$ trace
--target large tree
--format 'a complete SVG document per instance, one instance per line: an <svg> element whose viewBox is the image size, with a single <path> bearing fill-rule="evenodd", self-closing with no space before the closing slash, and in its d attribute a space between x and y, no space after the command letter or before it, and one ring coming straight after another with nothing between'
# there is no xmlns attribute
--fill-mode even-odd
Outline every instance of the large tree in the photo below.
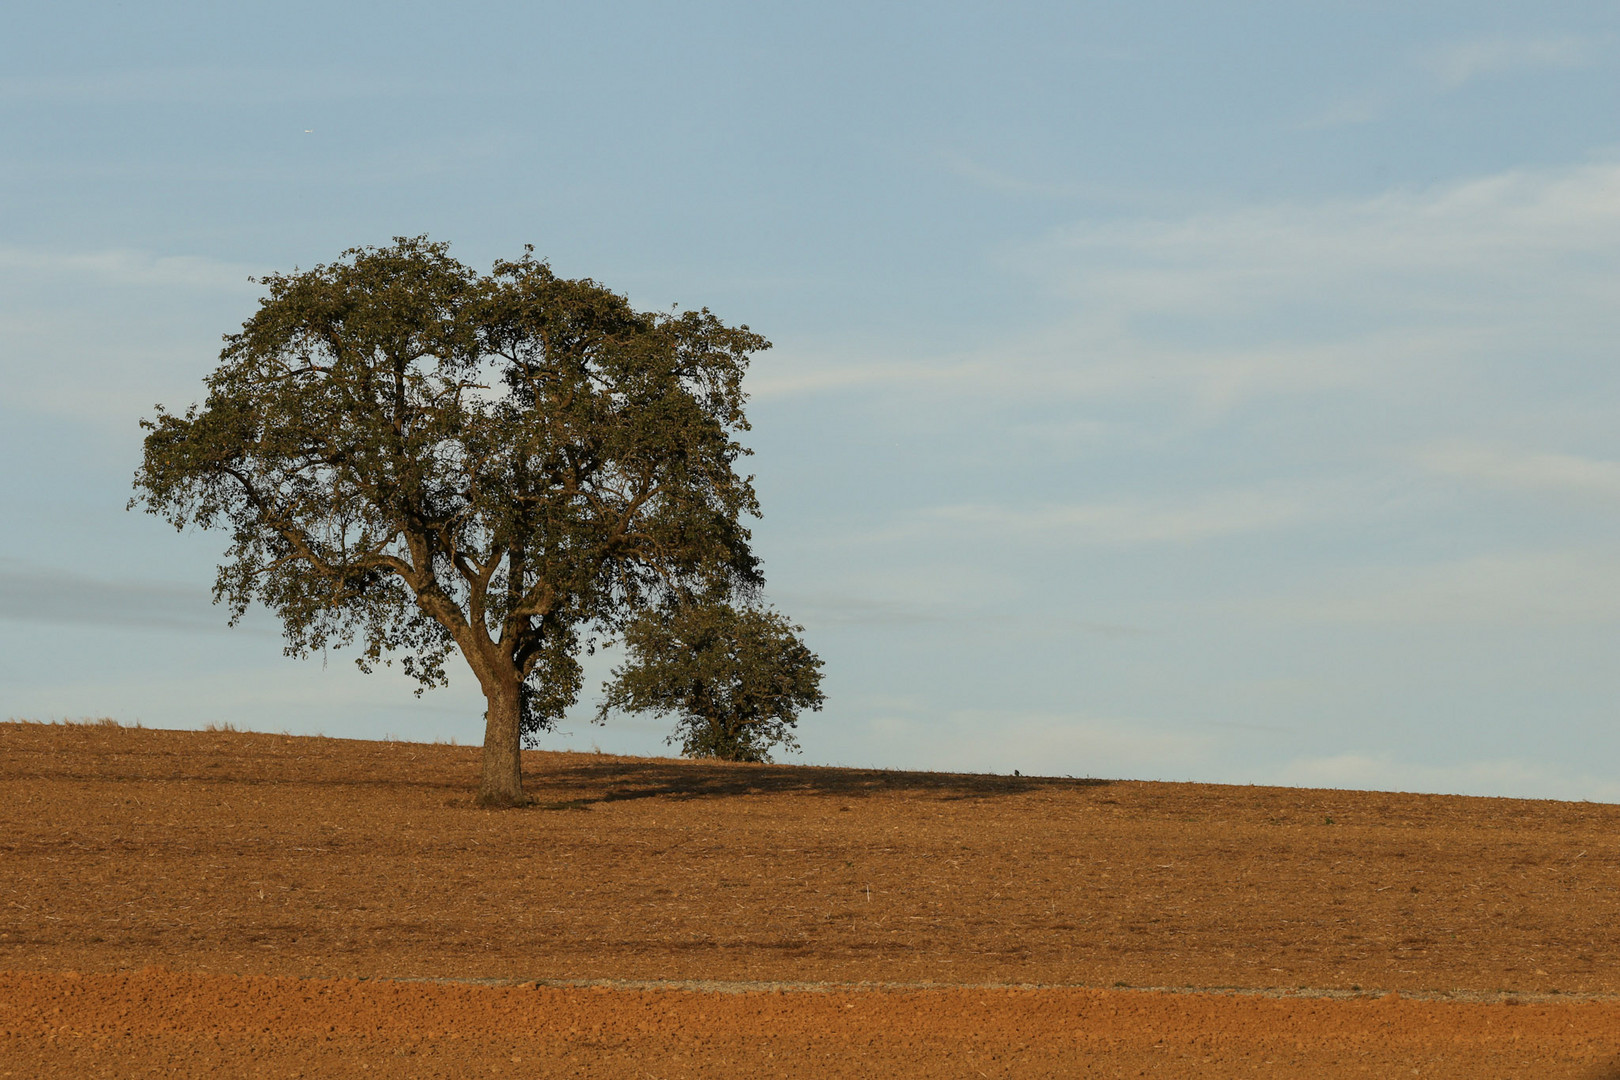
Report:
<svg viewBox="0 0 1620 1080"><path fill-rule="evenodd" d="M646 314L595 281L562 279L529 253L481 275L453 259L443 243L400 238L391 247L351 249L332 265L266 278L259 310L226 343L203 405L149 419L135 503L181 527L228 527L233 538L216 580L215 599L229 604L233 625L256 600L281 616L290 656L359 641L361 669L396 656L423 688L444 683L446 658L459 650L484 690L487 710L479 800L487 806L523 803L520 751L524 736L549 727L575 699L581 682L577 651L673 593L753 590L761 580L741 516L759 513L751 481L735 471L746 423L741 380L751 355L770 346L746 327L728 327L707 311Z"/></svg>

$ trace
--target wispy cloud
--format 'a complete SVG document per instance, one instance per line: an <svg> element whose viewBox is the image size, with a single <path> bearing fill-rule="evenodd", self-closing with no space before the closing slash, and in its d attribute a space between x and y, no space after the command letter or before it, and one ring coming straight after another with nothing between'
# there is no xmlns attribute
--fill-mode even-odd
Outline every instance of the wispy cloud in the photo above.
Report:
<svg viewBox="0 0 1620 1080"><path fill-rule="evenodd" d="M134 433L136 419L158 401L193 400L202 389L200 377L211 367L219 349L219 335L250 314L263 287L250 280L265 268L202 256L158 253L127 249L66 250L0 245L0 364L8 373L6 406Z"/></svg>
<svg viewBox="0 0 1620 1080"><path fill-rule="evenodd" d="M1520 71L1569 69L1581 67L1589 63L1593 53L1593 43L1587 39L1570 35L1521 38L1496 37L1453 42L1432 51L1424 57L1424 66L1447 88L1456 88L1482 78Z"/></svg>
<svg viewBox="0 0 1620 1080"><path fill-rule="evenodd" d="M1138 719L1044 712L957 710L941 715L916 716L904 711L880 712L869 721L869 732L862 742L873 763L900 763L909 768L940 768L1009 773L1016 769L1026 774L1118 777L1192 775L1221 741L1212 734L1169 730Z"/></svg>
<svg viewBox="0 0 1620 1080"><path fill-rule="evenodd" d="M948 626L958 630L965 626L1001 630L1016 628L1037 632L1107 637L1130 637L1150 632L1144 627L1119 623L1046 615L1022 607L1011 609L990 604L955 604L937 599L930 601L833 592L783 590L779 595L790 616L818 626L866 626L885 629ZM939 579L929 582L937 598Z"/></svg>
<svg viewBox="0 0 1620 1080"><path fill-rule="evenodd" d="M41 276L92 281L102 285L231 292L257 296L263 289L249 280L263 272L263 268L199 256L181 255L160 255L129 249L109 249L79 252L0 246L0 280L13 275L25 275L35 283Z"/></svg>
<svg viewBox="0 0 1620 1080"><path fill-rule="evenodd" d="M1589 270L1605 282L1620 272L1620 258L1610 254L1620 231L1620 164L1598 164L1563 170L1511 172L1429 190L1395 191L1369 199L1271 205L1166 221L1128 221L1072 226L1027 253L1027 265L1065 291L1121 318L1156 313L1258 316L1315 297L1312 309L1294 311L1296 327L1309 328L1330 311L1378 304L1386 322L1416 314L1446 315L1481 284L1495 285L1491 297L1465 306L1469 315L1492 309L1503 283L1532 284L1546 269ZM1595 264L1569 265L1570 259L1600 256ZM1544 301L1546 286L1530 295Z"/></svg>
<svg viewBox="0 0 1620 1080"><path fill-rule="evenodd" d="M1298 758L1280 769L1275 782L1294 786L1536 798L1584 799L1620 803L1620 781L1519 759L1467 760L1442 764L1403 762L1386 755L1356 753Z"/></svg>
<svg viewBox="0 0 1620 1080"><path fill-rule="evenodd" d="M1072 198L1085 194L1098 194L1097 190L1074 185L1030 180L982 163L964 154L955 151L942 153L939 159L948 172L983 188L1009 195L1064 199Z"/></svg>
<svg viewBox="0 0 1620 1080"><path fill-rule="evenodd" d="M159 582L113 580L0 556L0 619L27 622L59 623L140 629L218 632L226 626L226 612L213 605L207 590ZM266 631L240 627L237 632L257 634Z"/></svg>
<svg viewBox="0 0 1620 1080"><path fill-rule="evenodd" d="M1402 64L1382 72L1371 84L1341 97L1307 117L1298 128L1308 131L1363 125L1394 117L1417 102L1432 101L1437 93L1445 94L1481 80L1523 73L1577 69L1589 66L1599 52L1600 40L1572 35L1546 35L1525 37L1483 37L1449 42L1417 51Z"/></svg>
<svg viewBox="0 0 1620 1080"><path fill-rule="evenodd" d="M1418 453L1418 461L1433 473L1478 481L1497 486L1527 491L1560 493L1595 498L1603 501L1620 503L1620 461L1595 459L1568 454L1518 451L1462 442L1436 444Z"/></svg>
<svg viewBox="0 0 1620 1080"><path fill-rule="evenodd" d="M935 364L896 362L889 358L875 356L869 363L851 363L846 359L832 360L801 354L794 356L778 353L756 363L747 380L746 387L752 398L769 400L876 387L928 383L947 383L962 377L961 365L946 361Z"/></svg>
<svg viewBox="0 0 1620 1080"><path fill-rule="evenodd" d="M1300 130L1311 131L1372 124L1383 115L1388 107L1390 95L1382 93L1362 93L1341 99L1309 117L1298 125Z"/></svg>
<svg viewBox="0 0 1620 1080"><path fill-rule="evenodd" d="M1338 573L1322 588L1283 599L1257 602L1255 607L1267 615L1304 622L1391 625L1543 627L1561 625L1591 625L1620 623L1620 551L1601 549L1570 549L1523 553L1483 555L1425 565Z"/></svg>
<svg viewBox="0 0 1620 1080"><path fill-rule="evenodd" d="M216 666L178 671L164 665L126 676L89 669L68 684L47 678L34 685L22 680L4 686L3 716L43 720L83 716L107 716L160 728L196 728L225 720L242 729L376 739L391 736L431 740L453 735L475 746L481 738L483 701L475 680L452 670L450 687L415 697L416 684L395 666L363 674L347 659L288 661L272 648L262 651L262 660L245 664L235 656Z"/></svg>
<svg viewBox="0 0 1620 1080"><path fill-rule="evenodd" d="M29 74L0 76L0 100L36 102L110 103L142 105L191 102L223 103L312 102L360 98L415 96L468 91L469 85L415 71L408 77L390 78L335 69L281 69L195 65L191 66L111 69L45 74Z"/></svg>
<svg viewBox="0 0 1620 1080"><path fill-rule="evenodd" d="M869 348L857 364L832 349L793 355L792 365L763 369L757 391L764 396L893 391L985 400L1077 400L1144 396L1178 398L1210 411L1268 395L1413 394L1428 381L1454 389L1483 358L1538 356L1555 346L1568 355L1594 355L1620 336L1620 166L1606 162L1559 169L1520 170L1424 189L1393 190L1374 197L1265 204L1177 217L1087 220L1002 254L1004 270L1025 277L1051 298L1051 315L1042 326L1001 336L991 344L922 356Z"/></svg>
<svg viewBox="0 0 1620 1080"><path fill-rule="evenodd" d="M1041 505L1030 507L988 504L968 504L934 507L918 515L931 524L993 534L1010 539L1071 544L1130 545L1149 543L1188 543L1285 527L1320 516L1324 508L1319 502L1298 496L1263 490L1239 490L1198 494L1184 500L1168 499Z"/></svg>
<svg viewBox="0 0 1620 1080"><path fill-rule="evenodd" d="M1069 352L1071 366L1095 384L1111 375L1121 388L1191 393L1216 403L1264 392L1399 388L1481 356L1546 349L1550 341L1585 349L1620 332L1620 313L1609 299L1620 286L1620 165L1602 164L1542 172L1513 172L1424 191L1396 191L1370 199L1262 206L1174 220L1090 223L1065 229L1020 256L1026 270L1072 300L1078 312L1045 333L1044 353Z"/></svg>

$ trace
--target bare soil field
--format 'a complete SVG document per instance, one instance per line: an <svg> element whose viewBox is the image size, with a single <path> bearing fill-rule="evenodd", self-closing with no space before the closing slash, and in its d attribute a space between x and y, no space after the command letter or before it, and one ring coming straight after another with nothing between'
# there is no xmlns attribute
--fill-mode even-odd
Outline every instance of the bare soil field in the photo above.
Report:
<svg viewBox="0 0 1620 1080"><path fill-rule="evenodd" d="M1620 1060L1620 806L1292 789L740 765L559 753L524 755L533 808L493 813L470 805L478 751L454 746L18 723L0 725L0 1077L69 1076L1283 1076L1612 1077Z"/></svg>

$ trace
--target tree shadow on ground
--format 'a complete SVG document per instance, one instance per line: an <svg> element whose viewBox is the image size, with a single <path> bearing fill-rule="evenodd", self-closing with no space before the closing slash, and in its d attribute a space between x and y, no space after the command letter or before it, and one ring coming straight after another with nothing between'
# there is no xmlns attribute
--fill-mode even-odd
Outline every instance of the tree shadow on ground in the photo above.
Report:
<svg viewBox="0 0 1620 1080"><path fill-rule="evenodd" d="M738 796L792 794L862 798L892 793L926 795L943 800L1001 797L1043 790L1095 787L1113 784L1109 779L1021 776L799 766L760 765L713 762L633 761L612 758L603 762L572 765L530 776L537 797L534 805L542 809L586 809L595 804L650 798L681 800Z"/></svg>

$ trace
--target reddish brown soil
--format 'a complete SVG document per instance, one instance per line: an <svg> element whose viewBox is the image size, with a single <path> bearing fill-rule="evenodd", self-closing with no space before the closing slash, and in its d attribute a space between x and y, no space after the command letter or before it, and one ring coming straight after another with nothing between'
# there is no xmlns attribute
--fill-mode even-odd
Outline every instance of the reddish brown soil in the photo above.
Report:
<svg viewBox="0 0 1620 1080"><path fill-rule="evenodd" d="M469 806L477 752L465 747L6 723L0 726L0 971L0 1076L93 1075L551 1075L1349 1075L1596 1076L1620 1047L1620 806L1389 794L726 765L574 754L525 755L534 809L489 813ZM884 985L787 994L344 981L352 979L705 980ZM1332 997L1116 991L1115 986L1333 991ZM982 989L971 984L1039 984L1040 989ZM1372 1001L1395 989L1423 1000Z"/></svg>
<svg viewBox="0 0 1620 1080"><path fill-rule="evenodd" d="M486 986L172 974L150 970L116 975L0 975L0 1077L64 1074L88 1078L139 1075L499 1077L942 1077L1136 1077L1303 1077L1594 1078L1614 1075L1608 1064L1620 1049L1620 1003L1506 1004L1302 998L1085 989L768 992L737 993Z"/></svg>

